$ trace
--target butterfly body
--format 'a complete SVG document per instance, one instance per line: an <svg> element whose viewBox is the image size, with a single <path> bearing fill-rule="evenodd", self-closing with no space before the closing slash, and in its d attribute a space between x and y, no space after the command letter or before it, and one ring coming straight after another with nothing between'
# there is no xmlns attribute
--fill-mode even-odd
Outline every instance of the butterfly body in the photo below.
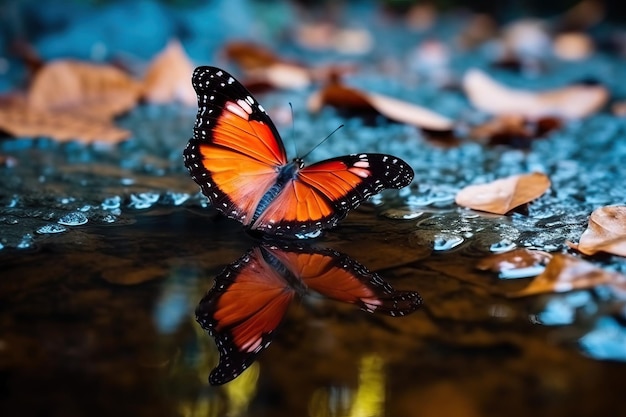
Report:
<svg viewBox="0 0 626 417"><path fill-rule="evenodd" d="M192 82L198 96L198 112L193 134L184 152L184 161L193 178L217 210L239 221L250 230L286 237L310 237L318 235L322 229L333 227L353 209L371 196L387 188L403 188L413 180L413 171L404 161L394 156L382 154L352 154L329 159L306 166L300 157L289 161L278 131L264 109L241 84L225 71L212 67L199 67L194 71Z"/></svg>

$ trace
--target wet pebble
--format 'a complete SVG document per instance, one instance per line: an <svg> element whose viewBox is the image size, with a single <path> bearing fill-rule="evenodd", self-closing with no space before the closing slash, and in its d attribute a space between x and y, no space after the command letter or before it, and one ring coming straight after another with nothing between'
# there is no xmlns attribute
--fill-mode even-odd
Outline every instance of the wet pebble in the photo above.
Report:
<svg viewBox="0 0 626 417"><path fill-rule="evenodd" d="M596 327L590 332L580 339L580 345L586 354L596 359L622 361L626 361L626 328L618 323L613 317L602 317L596 323Z"/></svg>
<svg viewBox="0 0 626 417"><path fill-rule="evenodd" d="M27 249L32 247L34 243L33 235L29 234L25 234L17 245L16 247L19 249Z"/></svg>
<svg viewBox="0 0 626 417"><path fill-rule="evenodd" d="M183 193L177 192L167 191L163 197L162 202L164 204L177 206L181 205L191 197L188 193Z"/></svg>
<svg viewBox="0 0 626 417"><path fill-rule="evenodd" d="M545 269L545 265L535 265L527 267L502 270L499 274L499 278L504 279L516 279L533 277L538 275L542 273Z"/></svg>
<svg viewBox="0 0 626 417"><path fill-rule="evenodd" d="M69 226L76 226L84 224L88 222L88 219L86 215L80 212L73 212L65 215L58 220L58 224Z"/></svg>
<svg viewBox="0 0 626 417"><path fill-rule="evenodd" d="M408 209L387 209L382 212L381 215L388 218L393 219L405 219L403 220L415 219L423 215L424 213L423 211L419 211Z"/></svg>
<svg viewBox="0 0 626 417"><path fill-rule="evenodd" d="M42 226L36 230L36 233L41 234L53 234L65 232L67 229L63 225L57 224L47 224L43 226Z"/></svg>
<svg viewBox="0 0 626 417"><path fill-rule="evenodd" d="M489 249L491 252L498 253L507 252L514 249L517 245L513 242L507 239L505 239L498 242L491 244Z"/></svg>
<svg viewBox="0 0 626 417"><path fill-rule="evenodd" d="M595 305L589 292L584 291L570 293L562 296L555 296L549 299L545 306L543 311L537 314L537 322L546 325L552 326L573 324L576 317L576 310L584 306Z"/></svg>
<svg viewBox="0 0 626 417"><path fill-rule="evenodd" d="M102 209L107 210L111 210L119 208L122 200L121 197L117 196L112 196L114 197L109 197L105 199L104 200L101 204Z"/></svg>
<svg viewBox="0 0 626 417"><path fill-rule="evenodd" d="M464 242L464 238L460 236L455 235L443 234L439 234L434 237L433 244L433 251L447 251L452 249L458 246Z"/></svg>
<svg viewBox="0 0 626 417"><path fill-rule="evenodd" d="M145 193L133 194L130 195L130 202L129 207L132 207L136 209L146 209L152 207L159 199L159 193L143 192Z"/></svg>

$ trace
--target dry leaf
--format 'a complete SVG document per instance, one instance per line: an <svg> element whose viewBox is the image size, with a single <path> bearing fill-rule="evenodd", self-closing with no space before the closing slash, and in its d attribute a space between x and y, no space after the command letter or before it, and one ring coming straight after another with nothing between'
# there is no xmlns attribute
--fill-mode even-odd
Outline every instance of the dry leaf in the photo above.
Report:
<svg viewBox="0 0 626 417"><path fill-rule="evenodd" d="M516 115L500 115L478 126L475 126L470 132L469 136L487 145L509 145L518 148L529 148L533 140L544 137L548 133L561 127L562 123L560 119L553 117L544 117L537 119L528 119L522 116Z"/></svg>
<svg viewBox="0 0 626 417"><path fill-rule="evenodd" d="M67 111L94 120L108 120L133 108L138 101L141 91L140 84L115 67L68 60L58 60L48 64L38 71L28 92L28 101L34 110L49 112L63 112Z"/></svg>
<svg viewBox="0 0 626 417"><path fill-rule="evenodd" d="M587 229L582 234L578 245L570 244L571 247L586 255L593 255L599 252L603 252L626 257L626 206L606 206L597 209L592 212Z"/></svg>
<svg viewBox="0 0 626 417"><path fill-rule="evenodd" d="M225 47L224 52L227 58L238 64L242 69L246 75L243 84L258 89L258 86L270 86L275 88L288 89L299 89L304 88L311 84L313 76L309 68L297 62L281 58L266 48L257 44L246 42L231 42Z"/></svg>
<svg viewBox="0 0 626 417"><path fill-rule="evenodd" d="M71 112L49 112L38 110L23 104L0 107L0 130L13 136L24 137L49 137L62 142L76 140L87 143L98 141L116 143L124 140L132 135L129 131L115 127L111 122L100 120L92 120L84 117L78 116Z"/></svg>
<svg viewBox="0 0 626 417"><path fill-rule="evenodd" d="M605 105L609 98L609 94L606 88L602 86L574 85L555 90L540 92L534 92L510 88L499 83L482 71L473 68L464 75L463 84L465 92L474 106L484 112L497 115L510 114L519 115L531 119L553 116L569 119L576 119L588 116L596 112Z"/></svg>
<svg viewBox="0 0 626 417"><path fill-rule="evenodd" d="M446 117L414 104L378 94L365 92L345 86L337 82L333 82L310 96L308 102L308 107L311 112L317 112L326 104L341 109L365 113L375 111L391 120L398 122L416 126L431 131L451 131L453 127L453 121Z"/></svg>
<svg viewBox="0 0 626 417"><path fill-rule="evenodd" d="M164 103L177 101L189 106L195 106L197 103L197 97L190 81L194 68L193 64L184 50L181 44L176 40L172 40L167 45L164 50L153 59L146 72L143 85L145 101L156 103Z"/></svg>
<svg viewBox="0 0 626 417"><path fill-rule="evenodd" d="M538 276L524 289L520 291L508 294L510 297L519 297L544 293L565 292L580 289L591 288L600 285L614 285L620 287L626 286L626 276L614 272L603 270L588 262L567 254L555 254L546 267L543 273Z"/></svg>
<svg viewBox="0 0 626 417"><path fill-rule="evenodd" d="M506 252L490 255L482 259L476 264L476 268L480 270L499 273L504 271L534 267L534 266L547 264L552 257L550 253L544 251L521 248Z"/></svg>
<svg viewBox="0 0 626 417"><path fill-rule="evenodd" d="M549 188L551 184L549 179L545 174L539 173L533 173L529 174L516 175L494 181L490 183L474 185L469 185L458 192L455 198L456 204L473 209L501 215L505 214L516 208L537 198L544 194Z"/></svg>
<svg viewBox="0 0 626 417"><path fill-rule="evenodd" d="M226 45L223 51L227 59L234 61L238 65L245 71L260 68L266 68L277 63L300 65L295 62L284 60L270 50L258 44L254 43L241 41L242 42L231 42Z"/></svg>

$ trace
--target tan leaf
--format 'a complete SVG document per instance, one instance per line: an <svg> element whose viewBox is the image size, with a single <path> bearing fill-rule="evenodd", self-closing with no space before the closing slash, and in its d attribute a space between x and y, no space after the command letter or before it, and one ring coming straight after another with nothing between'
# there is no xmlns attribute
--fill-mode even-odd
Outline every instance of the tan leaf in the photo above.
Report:
<svg viewBox="0 0 626 417"><path fill-rule="evenodd" d="M455 199L456 204L473 209L498 214L505 214L517 207L536 199L545 193L549 188L551 184L549 179L545 174L539 173L532 173L530 174L515 175L502 179L496 180L490 183L473 185L469 185L458 192Z"/></svg>
<svg viewBox="0 0 626 417"><path fill-rule="evenodd" d="M473 105L482 111L492 114L513 114L532 119L550 116L572 119L584 118L596 112L604 106L609 98L608 90L602 86L575 85L549 91L535 92L510 88L499 83L482 71L473 68L465 74L463 81L463 87Z"/></svg>
<svg viewBox="0 0 626 417"><path fill-rule="evenodd" d="M195 106L197 103L196 95L191 83L191 77L194 69L194 65L189 58L179 41L173 40L167 44L164 50L157 55L152 61L149 66L144 77L144 97L148 102L157 103L164 103L177 101L189 106Z"/></svg>
<svg viewBox="0 0 626 417"><path fill-rule="evenodd" d="M586 59L593 53L594 45L590 36L585 33L579 32L570 32L568 33L562 33L556 36L553 42L553 47L555 55L563 60L574 61L578 61Z"/></svg>
<svg viewBox="0 0 626 417"><path fill-rule="evenodd" d="M73 112L49 112L35 109L25 104L18 103L12 106L0 106L0 130L15 136L34 137L50 137L61 142L76 140L87 143L98 141L117 143L131 136L129 131L115 127L111 122L99 120L91 120Z"/></svg>
<svg viewBox="0 0 626 417"><path fill-rule="evenodd" d="M139 99L142 87L128 75L115 67L68 60L58 60L50 63L38 71L28 92L28 101L33 109L49 112L70 111L90 119L103 120L108 120L133 108Z"/></svg>
<svg viewBox="0 0 626 417"><path fill-rule="evenodd" d="M571 247L586 255L593 255L599 252L603 252L626 257L626 206L605 206L597 209L592 212L587 229L582 234L578 245L570 244Z"/></svg>
<svg viewBox="0 0 626 417"><path fill-rule="evenodd" d="M309 98L307 106L311 112L317 112L326 104L341 109L364 113L375 111L391 120L398 122L416 126L430 131L452 131L454 122L448 118L423 107L380 94L369 93L345 86L337 82L332 82L322 89L312 94Z"/></svg>
<svg viewBox="0 0 626 417"><path fill-rule="evenodd" d="M591 288L600 285L614 285L618 287L623 287L626 283L626 276L614 272L603 270L588 262L570 255L564 254L555 254L546 267L543 273L538 276L524 289L507 295L517 297L546 293L565 292L580 289Z"/></svg>
<svg viewBox="0 0 626 417"><path fill-rule="evenodd" d="M553 255L544 251L521 248L506 252L490 255L482 259L476 264L476 268L480 270L500 273L504 271L525 269L547 264Z"/></svg>

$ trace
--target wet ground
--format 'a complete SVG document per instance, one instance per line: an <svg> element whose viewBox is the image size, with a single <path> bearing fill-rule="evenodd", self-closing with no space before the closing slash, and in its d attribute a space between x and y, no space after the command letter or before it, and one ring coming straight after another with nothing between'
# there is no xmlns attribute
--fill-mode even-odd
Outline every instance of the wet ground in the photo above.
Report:
<svg viewBox="0 0 626 417"><path fill-rule="evenodd" d="M294 133L290 121L274 117L289 150L294 139L300 151L308 149L343 122L347 126L311 155L311 161L351 152L386 152L405 158L416 171L415 183L404 191L385 194L353 212L338 228L309 243L318 248L331 247L376 272L396 289L418 291L425 304L406 318L370 314L352 306L314 297L292 303L271 345L241 377L222 387L211 387L206 380L219 358L214 342L196 322L194 311L220 271L257 243L234 221L225 219L209 207L182 164L182 151L191 133L196 110L174 105L142 105L118 120L120 125L131 130L134 137L120 145L57 144L46 138L7 138L0 140L0 155L8 157L0 168L0 414L25 416L140 415L161 416L345 416L496 416L563 416L620 415L624 404L621 386L626 375L626 304L605 288L515 299L503 295L526 286L529 279L502 280L473 266L497 247L529 247L555 252L568 251L565 240L577 241L594 207L626 203L626 120L605 111L584 120L571 122L528 148L488 147L468 140L450 147L431 142L415 128L379 120L372 124L339 115L330 108L315 116L305 111L308 92L272 92L258 97L271 116L285 114L291 101L295 110ZM454 193L465 185L530 171L546 172L553 184L550 191L530 206L527 214L486 215L456 207ZM452 117L466 118L469 106L460 92L417 83L410 73L389 79L374 62L350 80L353 84L418 102ZM503 71L501 79L536 88L551 87L586 77L602 80L617 98L626 96L618 74L626 72L624 59L602 53L584 65L555 64L544 76L530 79ZM593 259L601 267L626 274L625 258L606 256ZM470 54L454 62L459 70L485 62L486 58ZM389 43L408 44L397 29L389 29Z"/></svg>

